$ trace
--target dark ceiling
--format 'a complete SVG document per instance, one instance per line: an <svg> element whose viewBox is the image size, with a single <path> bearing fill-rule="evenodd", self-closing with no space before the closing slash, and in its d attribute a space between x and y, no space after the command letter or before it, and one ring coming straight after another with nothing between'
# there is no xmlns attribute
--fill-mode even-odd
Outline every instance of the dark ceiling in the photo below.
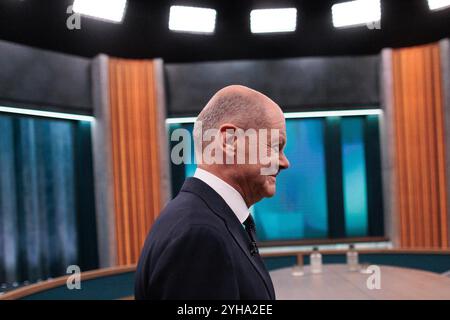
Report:
<svg viewBox="0 0 450 320"><path fill-rule="evenodd" d="M127 10L122 24L115 24L82 17L81 22L81 30L68 30L66 24L67 14L66 9L74 0L0 0L0 39L66 53L89 57L102 53L120 57L139 58L161 57L167 62L176 62L245 59L259 59L324 55L353 55L378 53L384 47L399 47L432 42L450 36L450 9L434 12L429 11L426 0L382 0L382 13L381 30L360 27L344 29L333 29L331 17L331 4L343 1L321 0L273 0L269 1L257 0L233 0L213 1L199 0L159 1L128 0ZM169 7L174 4L208 7L218 10L215 35L197 35L171 32L168 28ZM293 6L298 9L298 23L296 32L284 34L251 34L249 28L249 12L254 8L289 7Z"/></svg>

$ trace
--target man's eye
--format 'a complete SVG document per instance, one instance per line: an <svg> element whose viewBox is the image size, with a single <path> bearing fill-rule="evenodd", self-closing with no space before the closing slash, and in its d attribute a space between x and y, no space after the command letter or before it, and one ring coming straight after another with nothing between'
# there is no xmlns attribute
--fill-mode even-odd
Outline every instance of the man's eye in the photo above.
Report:
<svg viewBox="0 0 450 320"><path fill-rule="evenodd" d="M271 148L275 150L280 150L279 145L271 145Z"/></svg>

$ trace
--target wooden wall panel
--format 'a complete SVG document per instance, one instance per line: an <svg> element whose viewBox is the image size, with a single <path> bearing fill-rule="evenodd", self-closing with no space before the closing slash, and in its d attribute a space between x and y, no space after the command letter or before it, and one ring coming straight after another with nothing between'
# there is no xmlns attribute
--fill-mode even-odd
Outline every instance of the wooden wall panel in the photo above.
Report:
<svg viewBox="0 0 450 320"><path fill-rule="evenodd" d="M396 191L400 239L400 245L405 248L449 248L446 194L446 164L441 71L440 67L439 44L434 44L416 47L392 50L393 78L394 88L393 93L394 109L395 147L395 159L394 164L397 184Z"/></svg>
<svg viewBox="0 0 450 320"><path fill-rule="evenodd" d="M113 159L114 187L114 203L116 220L117 258L118 265L124 265L136 263L146 236L150 228L160 211L161 207L160 173L158 123L158 105L155 90L155 84L154 61L142 60L109 59L109 67L112 153Z"/></svg>

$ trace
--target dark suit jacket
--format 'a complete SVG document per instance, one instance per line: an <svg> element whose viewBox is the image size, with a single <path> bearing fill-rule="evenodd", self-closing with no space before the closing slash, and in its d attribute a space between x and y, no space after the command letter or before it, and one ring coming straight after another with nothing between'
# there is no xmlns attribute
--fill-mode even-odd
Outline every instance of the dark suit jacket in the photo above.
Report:
<svg viewBox="0 0 450 320"><path fill-rule="evenodd" d="M154 225L145 242L137 268L135 284L135 299L275 299L273 284L260 256L250 254L250 239L243 226L221 196L205 183L197 178L189 178L185 182L180 192L164 209Z"/></svg>

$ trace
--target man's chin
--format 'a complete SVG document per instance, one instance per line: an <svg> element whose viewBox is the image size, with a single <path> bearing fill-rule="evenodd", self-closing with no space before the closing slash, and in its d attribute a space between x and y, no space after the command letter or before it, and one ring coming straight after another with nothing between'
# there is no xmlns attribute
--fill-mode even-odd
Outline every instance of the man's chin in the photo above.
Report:
<svg viewBox="0 0 450 320"><path fill-rule="evenodd" d="M273 197L275 195L276 191L276 189L275 185L271 186L266 187L265 192L265 196L263 197L269 198Z"/></svg>

